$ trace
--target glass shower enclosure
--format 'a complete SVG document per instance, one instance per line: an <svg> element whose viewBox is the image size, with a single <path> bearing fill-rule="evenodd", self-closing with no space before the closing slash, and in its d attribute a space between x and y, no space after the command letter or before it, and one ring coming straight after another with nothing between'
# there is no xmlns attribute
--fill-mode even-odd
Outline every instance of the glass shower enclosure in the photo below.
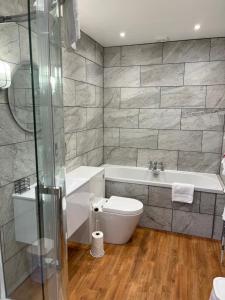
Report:
<svg viewBox="0 0 225 300"><path fill-rule="evenodd" d="M60 5L59 0L29 0L24 2L24 7L27 11L20 15L0 17L0 25L14 23L22 33L20 37L27 34L28 46L27 58L15 65L12 75L12 82L8 92L8 99L10 110L17 125L21 134L24 130L25 141L33 142L33 160L29 162L34 166L35 172L30 171L12 182L16 187L29 183L29 188L18 191L14 189L12 194L14 225L13 230L14 234L13 242L19 251L11 258L4 253L3 270L6 290L2 284L2 295L17 300L35 299L67 300L67 259L65 181L64 158L64 127L62 85L62 70L60 24ZM19 276L14 276L13 264L19 256L15 271L20 268L18 272ZM23 150L24 162L27 164L26 145ZM5 252L8 246L7 242L3 242L1 249ZM23 169L23 161L18 161L19 166ZM20 39L20 48L25 47Z"/></svg>

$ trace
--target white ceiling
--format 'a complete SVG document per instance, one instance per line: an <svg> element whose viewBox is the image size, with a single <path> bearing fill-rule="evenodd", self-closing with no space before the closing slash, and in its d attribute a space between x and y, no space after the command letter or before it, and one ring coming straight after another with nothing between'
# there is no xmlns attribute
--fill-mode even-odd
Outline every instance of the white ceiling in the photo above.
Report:
<svg viewBox="0 0 225 300"><path fill-rule="evenodd" d="M160 41L165 39L172 40L177 40L198 38L217 37L225 36L225 0L79 0L79 5L81 24L82 30L104 46L110 46L136 44ZM197 32L193 31L194 24L201 23L201 29ZM118 34L123 31L126 32L126 37L122 39Z"/></svg>

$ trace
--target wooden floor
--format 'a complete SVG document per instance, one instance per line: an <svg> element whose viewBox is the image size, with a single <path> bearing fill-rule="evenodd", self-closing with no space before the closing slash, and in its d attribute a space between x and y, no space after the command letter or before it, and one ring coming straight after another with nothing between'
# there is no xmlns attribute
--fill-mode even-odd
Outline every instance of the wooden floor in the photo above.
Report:
<svg viewBox="0 0 225 300"><path fill-rule="evenodd" d="M135 233L131 241L125 245L112 245L106 244L105 249L105 255L103 258L95 259L90 256L88 246L74 244L69 246L69 290L70 300L90 300L94 299L105 300L146 300L208 300L211 289L212 279L217 276L225 276L225 267L220 267L220 243L212 240L192 237L142 228L138 228Z"/></svg>

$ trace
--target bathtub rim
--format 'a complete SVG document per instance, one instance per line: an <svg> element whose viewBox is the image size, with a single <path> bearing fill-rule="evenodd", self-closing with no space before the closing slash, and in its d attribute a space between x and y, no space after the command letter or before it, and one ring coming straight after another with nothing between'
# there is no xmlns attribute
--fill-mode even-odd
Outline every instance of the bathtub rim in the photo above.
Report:
<svg viewBox="0 0 225 300"><path fill-rule="evenodd" d="M195 191L210 193L219 194L224 194L225 192L224 185L222 179L221 179L219 174L208 173L196 172L185 171L177 170L172 170L166 169L165 171L167 172L185 174L195 174L208 175L212 176L217 179L221 188L222 189L215 189L196 186L195 187ZM108 181L120 182L127 183L131 183L150 186L157 187L167 188L171 188L173 184L169 183L160 182L152 181L145 181L137 179L128 179L120 177L114 177L106 176L105 174L105 180ZM148 170L146 167L144 167L128 166L122 165L104 164L100 166L106 168L114 167L117 168L126 168L133 169Z"/></svg>

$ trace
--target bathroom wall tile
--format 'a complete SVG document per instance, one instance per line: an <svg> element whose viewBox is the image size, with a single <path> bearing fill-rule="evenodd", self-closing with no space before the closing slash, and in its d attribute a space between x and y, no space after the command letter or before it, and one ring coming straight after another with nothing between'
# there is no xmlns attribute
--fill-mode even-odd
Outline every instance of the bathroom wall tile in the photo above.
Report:
<svg viewBox="0 0 225 300"><path fill-rule="evenodd" d="M65 155L66 155L65 159L68 160L76 156L76 133L69 133L65 134Z"/></svg>
<svg viewBox="0 0 225 300"><path fill-rule="evenodd" d="M115 182L111 181L110 184L110 189L107 194L108 194L109 197L114 196L124 197L136 199L141 201L145 204L147 204L148 200L148 186L144 185L129 183Z"/></svg>
<svg viewBox="0 0 225 300"><path fill-rule="evenodd" d="M100 65L103 66L104 58L104 48L98 43L96 43L96 49L95 62Z"/></svg>
<svg viewBox="0 0 225 300"><path fill-rule="evenodd" d="M104 127L114 127L133 128L138 128L138 116L139 110L137 109L121 109L105 108L104 111Z"/></svg>
<svg viewBox="0 0 225 300"><path fill-rule="evenodd" d="M16 155L16 149L15 145L12 145L8 146L4 146L0 147L0 166L1 170L0 177L0 186L8 184L13 181L14 181L14 163Z"/></svg>
<svg viewBox="0 0 225 300"><path fill-rule="evenodd" d="M123 46L121 49L121 64L122 66L141 65L158 64L162 63L162 43L154 43L152 44L135 45L127 46Z"/></svg>
<svg viewBox="0 0 225 300"><path fill-rule="evenodd" d="M75 52L80 55L92 61L95 61L96 56L95 50L96 52L96 44L94 40L92 39L87 35L83 32L81 30L81 37L78 41L76 47L77 45L77 48Z"/></svg>
<svg viewBox="0 0 225 300"><path fill-rule="evenodd" d="M95 85L101 87L103 87L103 67L97 64L90 61L86 60L87 79L87 82Z"/></svg>
<svg viewBox="0 0 225 300"><path fill-rule="evenodd" d="M63 71L63 73L64 77L76 80L85 81L86 79L86 70L85 59L82 57L72 52L65 51L67 50L63 48L62 51Z"/></svg>
<svg viewBox="0 0 225 300"><path fill-rule="evenodd" d="M201 151L202 145L202 132L200 131L191 131L171 130L160 130L159 133L158 148L161 149L174 150L195 151Z"/></svg>
<svg viewBox="0 0 225 300"><path fill-rule="evenodd" d="M141 69L141 85L144 86L179 86L183 85L184 68L184 64L169 64L165 65L158 65L142 66Z"/></svg>
<svg viewBox="0 0 225 300"><path fill-rule="evenodd" d="M76 99L75 98L75 82L73 80L65 78L63 78L63 100L64 106L75 106Z"/></svg>
<svg viewBox="0 0 225 300"><path fill-rule="evenodd" d="M12 221L11 221L3 226L3 239L4 243L3 248L3 260L4 262L24 248L26 245L25 243L19 242L16 241L15 230L15 224L13 219Z"/></svg>
<svg viewBox="0 0 225 300"><path fill-rule="evenodd" d="M104 91L104 107L113 108L119 108L120 104L121 90L120 88L105 88Z"/></svg>
<svg viewBox="0 0 225 300"><path fill-rule="evenodd" d="M150 161L154 161L163 162L165 169L174 170L178 169L177 168L177 164L178 152L176 151L158 150L142 149L138 149L138 155L137 166L144 167L148 167Z"/></svg>
<svg viewBox="0 0 225 300"><path fill-rule="evenodd" d="M104 71L104 85L106 88L109 87L138 87L140 84L140 67L138 66L133 66L131 67L117 67L105 68Z"/></svg>
<svg viewBox="0 0 225 300"><path fill-rule="evenodd" d="M120 66L121 50L121 48L119 47L106 47L108 48L104 48L104 67L107 67Z"/></svg>
<svg viewBox="0 0 225 300"><path fill-rule="evenodd" d="M197 191L194 191L194 196L193 203L191 204L187 203L175 202L172 203L173 210L178 210L182 211L191 212L199 213L200 207L200 205L201 193Z"/></svg>
<svg viewBox="0 0 225 300"><path fill-rule="evenodd" d="M88 129L95 128L99 128L103 127L103 108L87 108L87 127Z"/></svg>
<svg viewBox="0 0 225 300"><path fill-rule="evenodd" d="M7 104L0 104L0 145L5 145L25 141L25 131L20 128L17 124L13 117Z"/></svg>
<svg viewBox="0 0 225 300"><path fill-rule="evenodd" d="M171 188L163 188L159 187L149 186L149 194L148 205L160 207L172 209L172 192Z"/></svg>
<svg viewBox="0 0 225 300"><path fill-rule="evenodd" d="M126 147L145 148L156 149L157 147L158 135L158 131L156 130L142 129L120 129L120 147Z"/></svg>
<svg viewBox="0 0 225 300"><path fill-rule="evenodd" d="M205 107L206 87L202 86L186 86L182 87L162 87L161 92L161 107L178 107L176 108L183 107Z"/></svg>
<svg viewBox="0 0 225 300"><path fill-rule="evenodd" d="M211 45L210 60L225 60L225 38L215 38L211 39Z"/></svg>
<svg viewBox="0 0 225 300"><path fill-rule="evenodd" d="M215 216L214 223L213 238L213 239L220 240L221 240L223 227L223 221L221 217Z"/></svg>
<svg viewBox="0 0 225 300"><path fill-rule="evenodd" d="M171 63L192 62L205 61L209 61L210 45L210 39L201 39L199 40L191 40L181 41L171 42L167 42L164 44L163 53L163 62L166 63Z"/></svg>
<svg viewBox="0 0 225 300"><path fill-rule="evenodd" d="M104 146L119 146L119 128L104 128Z"/></svg>
<svg viewBox="0 0 225 300"><path fill-rule="evenodd" d="M217 110L209 109L182 109L181 128L183 130L206 130L223 131L224 117L224 115Z"/></svg>
<svg viewBox="0 0 225 300"><path fill-rule="evenodd" d="M19 64L20 62L20 55L19 36L18 25L14 23L7 23L5 24L1 24L0 29L0 42L1 48L0 55L0 59L8 62L13 63Z"/></svg>
<svg viewBox="0 0 225 300"><path fill-rule="evenodd" d="M213 86L207 86L206 107L209 108L225 108L225 85L215 85Z"/></svg>
<svg viewBox="0 0 225 300"><path fill-rule="evenodd" d="M216 175L219 171L220 163L220 155L218 154L210 153L190 152L179 152L178 164L178 168L179 170L188 171L201 172L212 173L216 173Z"/></svg>
<svg viewBox="0 0 225 300"><path fill-rule="evenodd" d="M202 237L206 237L210 238L212 234L213 219L212 215L193 213L174 210L173 212L173 216L172 231L185 234L198 236Z"/></svg>
<svg viewBox="0 0 225 300"><path fill-rule="evenodd" d="M73 132L74 132L80 129L85 129L86 127L86 110L85 108L75 107L65 107L64 110L64 121L65 131L66 133Z"/></svg>
<svg viewBox="0 0 225 300"><path fill-rule="evenodd" d="M180 129L180 125L181 111L180 109L140 109L139 120L139 127L141 128L162 129Z"/></svg>
<svg viewBox="0 0 225 300"><path fill-rule="evenodd" d="M4 15L9 15L18 13L18 0L13 0L9 1L1 0L0 2L1 10L1 14Z"/></svg>
<svg viewBox="0 0 225 300"><path fill-rule="evenodd" d="M208 85L225 84L225 62L223 61L216 61L212 62L208 62L190 63L186 63L185 68L185 74L184 81L185 85Z"/></svg>
<svg viewBox="0 0 225 300"><path fill-rule="evenodd" d="M77 106L90 107L94 107L96 104L96 93L95 86L87 83L80 82L76 82L76 104Z"/></svg>
<svg viewBox="0 0 225 300"><path fill-rule="evenodd" d="M102 146L103 137L103 133L102 129L91 129L93 130L88 130L80 132L77 132L77 155L80 155L92 150L98 147Z"/></svg>
<svg viewBox="0 0 225 300"><path fill-rule="evenodd" d="M217 194L216 201L216 206L215 215L219 216L220 218L222 215L224 210L225 204L225 195L223 194Z"/></svg>
<svg viewBox="0 0 225 300"><path fill-rule="evenodd" d="M221 153L223 137L223 132L216 132L216 135L214 131L203 131L202 149L202 152L208 152L217 153Z"/></svg>
<svg viewBox="0 0 225 300"><path fill-rule="evenodd" d="M208 214L212 215L214 214L215 202L216 198L216 194L210 193L201 192L201 196L200 211L201 214Z"/></svg>
<svg viewBox="0 0 225 300"><path fill-rule="evenodd" d="M104 105L104 92L102 87L95 87L95 103L96 107L103 107Z"/></svg>
<svg viewBox="0 0 225 300"><path fill-rule="evenodd" d="M103 147L99 148L98 148L91 151L87 153L87 165L90 166L99 166L103 164Z"/></svg>
<svg viewBox="0 0 225 300"><path fill-rule="evenodd" d="M9 184L2 187L0 187L0 208L1 206L0 213L0 224L1 226L7 223L13 219L14 217L13 202L12 195L14 192L14 184L12 183L13 184Z"/></svg>
<svg viewBox="0 0 225 300"><path fill-rule="evenodd" d="M28 28L22 27L24 26L20 26L18 27L19 31L20 47L21 62L29 62L30 60L30 54L29 33ZM37 64L38 64L38 38L37 34L32 32L31 34L32 40L32 61Z"/></svg>
<svg viewBox="0 0 225 300"><path fill-rule="evenodd" d="M144 206L144 212L141 217L139 224L140 226L150 228L161 230L171 231L172 214L172 210L170 209L156 207L150 206Z"/></svg>
<svg viewBox="0 0 225 300"><path fill-rule="evenodd" d="M86 166L87 164L87 153L86 153L82 155L80 155L72 159L66 161L66 172L68 172L72 171L77 168L81 166Z"/></svg>
<svg viewBox="0 0 225 300"><path fill-rule="evenodd" d="M111 194L110 191L111 181L107 181L106 179L105 184L105 196L106 198L110 198Z"/></svg>
<svg viewBox="0 0 225 300"><path fill-rule="evenodd" d="M19 286L30 274L32 269L32 265L31 256L28 255L26 249L24 248L23 250L18 253L6 262L4 266L6 287L7 293L9 294Z"/></svg>
<svg viewBox="0 0 225 300"><path fill-rule="evenodd" d="M136 166L137 156L137 149L133 148L128 148L108 147L104 147L104 163L108 164L123 165Z"/></svg>
<svg viewBox="0 0 225 300"><path fill-rule="evenodd" d="M152 87L148 88L122 88L121 91L121 108L158 108L160 104L160 88Z"/></svg>

